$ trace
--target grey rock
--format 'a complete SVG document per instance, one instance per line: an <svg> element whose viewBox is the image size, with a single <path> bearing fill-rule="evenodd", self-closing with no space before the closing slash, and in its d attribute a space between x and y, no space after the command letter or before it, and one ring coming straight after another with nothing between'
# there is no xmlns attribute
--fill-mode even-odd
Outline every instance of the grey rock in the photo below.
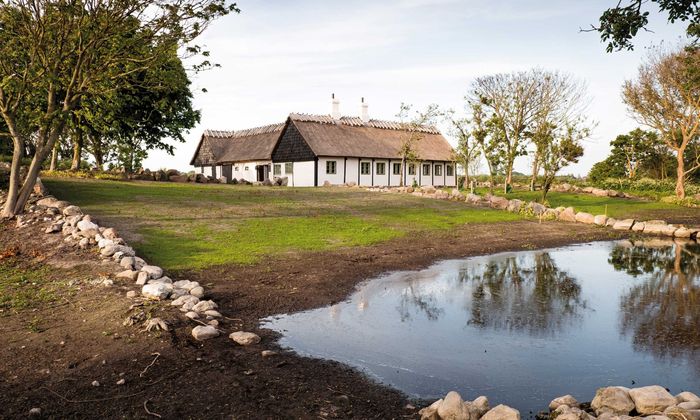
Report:
<svg viewBox="0 0 700 420"><path fill-rule="evenodd" d="M605 226L607 222L608 218L606 215L596 215L594 219L594 224L600 226Z"/></svg>
<svg viewBox="0 0 700 420"><path fill-rule="evenodd" d="M221 313L215 310L208 310L204 312L205 315L211 317L215 318L219 318L222 317Z"/></svg>
<svg viewBox="0 0 700 420"><path fill-rule="evenodd" d="M147 283L148 279L148 274L144 272L138 272L137 275L136 284L139 285L144 285Z"/></svg>
<svg viewBox="0 0 700 420"><path fill-rule="evenodd" d="M489 404L488 398L485 396L480 396L472 401L472 406L475 410L478 418L482 417L490 409Z"/></svg>
<svg viewBox="0 0 700 420"><path fill-rule="evenodd" d="M559 406L564 405L571 407L575 407L579 405L578 401L571 395L567 395L556 398L550 402L549 407L550 410L556 410Z"/></svg>
<svg viewBox="0 0 700 420"><path fill-rule="evenodd" d="M612 228L615 230L630 230L633 226L635 224L635 220L633 219L623 219L625 220L620 220L616 221Z"/></svg>
<svg viewBox="0 0 700 420"><path fill-rule="evenodd" d="M518 410L512 408L505 405L501 404L488 411L480 420L520 420L520 414Z"/></svg>
<svg viewBox="0 0 700 420"><path fill-rule="evenodd" d="M196 340L201 341L213 338L218 337L220 333L215 327L211 326L196 326L192 331L192 335Z"/></svg>
<svg viewBox="0 0 700 420"><path fill-rule="evenodd" d="M662 412L668 407L676 404L676 400L674 396L669 393L665 388L657 385L642 387L629 390L629 396L634 402L636 410L641 414L653 414L658 412Z"/></svg>
<svg viewBox="0 0 700 420"><path fill-rule="evenodd" d="M470 414L467 407L464 402L459 393L451 390L445 397L437 409L437 414L441 420L470 420Z"/></svg>
<svg viewBox="0 0 700 420"><path fill-rule="evenodd" d="M102 233L102 235L104 238L112 240L117 238L119 236L114 228L106 228Z"/></svg>
<svg viewBox="0 0 700 420"><path fill-rule="evenodd" d="M196 297L201 298L204 296L204 290L201 286L197 286L197 287L192 288L189 292L191 295Z"/></svg>
<svg viewBox="0 0 700 420"><path fill-rule="evenodd" d="M160 267L151 265L147 265L143 267L142 266L141 271L147 273L149 278L152 279L156 279L162 277L163 273L163 271Z"/></svg>
<svg viewBox="0 0 700 420"><path fill-rule="evenodd" d="M700 397L697 395L691 392L686 391L679 393L676 397L677 401L680 402L690 402L695 401L700 402Z"/></svg>
<svg viewBox="0 0 700 420"><path fill-rule="evenodd" d="M238 331L230 334L229 338L235 342L240 345L246 346L250 345L257 344L261 341L261 338L256 334L249 332Z"/></svg>
<svg viewBox="0 0 700 420"><path fill-rule="evenodd" d="M78 215L82 216L82 212L80 208L78 206L70 205L66 207L65 207L62 212L64 216L78 216Z"/></svg>
<svg viewBox="0 0 700 420"><path fill-rule="evenodd" d="M123 271L116 274L116 278L119 279L123 279L132 281L136 281L138 276L139 272L132 270L128 269Z"/></svg>
<svg viewBox="0 0 700 420"><path fill-rule="evenodd" d="M49 227L46 228L45 233L56 233L61 231L64 223L62 222L54 222L56 223L52 223Z"/></svg>
<svg viewBox="0 0 700 420"><path fill-rule="evenodd" d="M99 226L91 221L82 220L77 223L77 226L80 231L84 231L93 230L97 232L99 228Z"/></svg>
<svg viewBox="0 0 700 420"><path fill-rule="evenodd" d="M172 285L165 283L154 283L144 285L141 292L143 296L150 299L161 300L167 299L170 294L173 290Z"/></svg>
<svg viewBox="0 0 700 420"><path fill-rule="evenodd" d="M171 304L173 306L181 306L188 302L192 302L192 307L198 303L199 303L199 299L193 296L189 295L186 295L179 297L172 301Z"/></svg>
<svg viewBox="0 0 700 420"><path fill-rule="evenodd" d="M561 211L558 216L559 220L571 222L575 222L576 220L576 215L575 211L572 207L568 207Z"/></svg>
<svg viewBox="0 0 700 420"><path fill-rule="evenodd" d="M197 312L202 313L206 312L208 310L218 309L218 305L214 302L210 300L205 300L207 301L201 301L195 305L192 309Z"/></svg>
<svg viewBox="0 0 700 420"><path fill-rule="evenodd" d="M618 387L604 387L597 390L594 398L591 404L591 408L597 412L595 413L610 412L617 415L627 415L636 407L626 388Z"/></svg>
<svg viewBox="0 0 700 420"><path fill-rule="evenodd" d="M592 214L584 212L580 212L576 214L575 219L577 222L587 224L594 224L595 217Z"/></svg>

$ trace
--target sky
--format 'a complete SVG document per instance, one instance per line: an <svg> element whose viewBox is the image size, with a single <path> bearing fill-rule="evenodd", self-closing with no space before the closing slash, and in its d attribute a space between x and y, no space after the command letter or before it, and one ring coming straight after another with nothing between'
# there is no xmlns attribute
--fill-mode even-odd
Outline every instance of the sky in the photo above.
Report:
<svg viewBox="0 0 700 420"><path fill-rule="evenodd" d="M562 71L586 82L590 99L587 116L597 124L591 136L584 144L585 152L579 162L562 170L564 174L585 175L593 164L607 156L611 139L638 126L626 109L620 97L622 82L633 78L649 47L663 42L678 43L683 34L683 24L669 25L663 16L652 13L649 32L643 32L635 40L635 50L608 54L597 33L579 31L596 22L603 10L616 4L617 0L374 0L242 0L237 2L242 13L227 16L213 23L197 42L211 52L211 60L222 67L192 75L195 107L202 112L201 122L185 136L188 141L177 144L174 157L158 150L151 152L143 166L153 169L166 168L193 170L189 163L204 129L236 130L281 122L292 112L330 114L332 92L339 100L342 115L359 115L361 96L368 103L370 118L394 120L402 101L419 109L433 103L443 108L464 112L464 96L475 78L484 75L537 68ZM516 170L527 173L530 163L528 156L516 160ZM455 140L446 136L454 146Z"/></svg>

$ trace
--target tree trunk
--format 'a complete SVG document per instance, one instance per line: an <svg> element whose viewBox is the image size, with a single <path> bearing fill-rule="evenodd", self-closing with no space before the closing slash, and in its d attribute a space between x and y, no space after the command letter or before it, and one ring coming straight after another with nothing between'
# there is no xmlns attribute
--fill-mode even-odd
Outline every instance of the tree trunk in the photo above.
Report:
<svg viewBox="0 0 700 420"><path fill-rule="evenodd" d="M104 154L102 149L102 145L99 143L99 139L95 136L88 134L88 138L92 146L92 153L95 160L96 169L100 172L104 170Z"/></svg>
<svg viewBox="0 0 700 420"><path fill-rule="evenodd" d="M58 142L53 148L49 171L55 171L56 169L57 162L58 148Z"/></svg>
<svg viewBox="0 0 700 420"><path fill-rule="evenodd" d="M75 127L75 135L73 143L73 156L70 171L78 171L80 168L81 159L83 143L83 135L82 131L79 127Z"/></svg>
<svg viewBox="0 0 700 420"><path fill-rule="evenodd" d="M685 171L684 167L685 167L683 158L685 149L682 148L677 150L677 177L675 191L677 197L681 199L685 199L685 189L684 185Z"/></svg>
<svg viewBox="0 0 700 420"><path fill-rule="evenodd" d="M507 166L506 175L504 185L504 193L508 193L508 186L511 185L512 181L513 163L509 162Z"/></svg>
<svg viewBox="0 0 700 420"><path fill-rule="evenodd" d="M405 185L404 179L406 175L406 163L405 156L402 156L401 165L400 183L399 187L404 187ZM358 166L358 171L360 171L360 169Z"/></svg>
<svg viewBox="0 0 700 420"><path fill-rule="evenodd" d="M553 177L548 177L545 173L545 179L543 183L542 190L542 192L541 203L544 204L546 200L547 195L550 189L553 182Z"/></svg>
<svg viewBox="0 0 700 420"><path fill-rule="evenodd" d="M2 214L2 218L10 218L15 216L15 212L14 210L17 202L20 185L20 175L19 177L22 155L23 157L22 141L13 134L13 142L14 146L8 190L7 200L3 209Z"/></svg>
<svg viewBox="0 0 700 420"><path fill-rule="evenodd" d="M533 165L533 169L530 184L530 188L529 186L530 191L535 191L537 178L539 171L539 163L540 155L539 151L536 151L535 153Z"/></svg>
<svg viewBox="0 0 700 420"><path fill-rule="evenodd" d="M462 188L464 189L468 189L470 184L469 169L469 160L467 159L464 163L465 174L465 178L463 182Z"/></svg>

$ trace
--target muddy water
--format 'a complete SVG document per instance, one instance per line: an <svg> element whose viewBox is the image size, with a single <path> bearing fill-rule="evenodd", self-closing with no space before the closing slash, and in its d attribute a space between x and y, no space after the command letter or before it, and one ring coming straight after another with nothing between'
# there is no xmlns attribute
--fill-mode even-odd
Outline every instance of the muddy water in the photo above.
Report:
<svg viewBox="0 0 700 420"><path fill-rule="evenodd" d="M414 397L436 398L451 390L458 390L466 400L485 394L493 404L504 403L520 409L523 416L545 409L552 398L569 392L581 401L590 401L598 387L609 385L638 386L659 383L675 393L685 390L700 391L700 246L690 242L685 243L650 239L644 241L602 242L545 250L510 253L441 262L422 271L392 273L364 283L347 301L330 307L266 319L264 325L283 334L281 344L303 355L336 360L358 368L379 380Z"/></svg>

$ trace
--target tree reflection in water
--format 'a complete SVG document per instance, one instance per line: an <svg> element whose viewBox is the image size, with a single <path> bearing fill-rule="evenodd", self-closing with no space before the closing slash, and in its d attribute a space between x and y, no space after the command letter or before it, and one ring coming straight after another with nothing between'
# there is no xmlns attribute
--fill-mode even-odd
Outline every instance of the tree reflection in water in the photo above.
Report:
<svg viewBox="0 0 700 420"><path fill-rule="evenodd" d="M548 252L540 252L531 257L509 257L504 260L492 261L485 266L480 274L464 271L460 273L462 283L471 283L471 317L468 324L482 328L505 329L526 332L533 335L551 334L559 330L573 320L580 318L580 312L587 305L581 299L581 287L573 277L558 268Z"/></svg>
<svg viewBox="0 0 700 420"><path fill-rule="evenodd" d="M464 297L464 305L469 317L467 324L474 327L522 331L534 335L552 334L573 320L580 318L580 311L587 306L581 298L581 287L573 277L558 268L549 253L541 252L527 256L511 256L464 268L459 271L457 281L447 290L442 292L453 298ZM434 321L439 319L444 312L439 306L439 300L435 295L437 291L422 287L410 280L402 292L398 309L402 321L411 320L412 312L423 313L428 320Z"/></svg>
<svg viewBox="0 0 700 420"><path fill-rule="evenodd" d="M621 333L625 335L632 334L634 350L650 352L657 357L688 358L700 371L700 358L698 354L700 347L700 246L694 242L652 240L629 242L614 247L608 260L616 270L624 271L631 275L640 277L640 282L631 287L621 298Z"/></svg>

